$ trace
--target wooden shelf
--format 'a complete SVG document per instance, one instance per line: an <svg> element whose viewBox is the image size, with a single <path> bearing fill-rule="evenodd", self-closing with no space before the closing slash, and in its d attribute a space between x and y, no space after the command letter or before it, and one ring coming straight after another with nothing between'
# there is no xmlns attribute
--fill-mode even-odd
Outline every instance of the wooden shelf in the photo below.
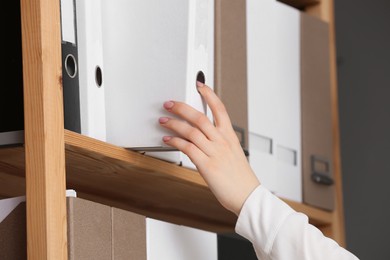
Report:
<svg viewBox="0 0 390 260"><path fill-rule="evenodd" d="M175 223L194 227L215 232L233 232L236 220L236 216L222 207L211 192L201 176L197 172L174 164L150 157L103 142L69 131L65 130L65 136L67 185L67 189L75 189L79 197L139 213L151 217ZM22 195L25 191L24 171L25 173L24 147L10 147L0 149L0 196L5 197ZM312 223L318 226L331 224L332 214L300 203L285 201L291 206L298 211L302 212L309 216Z"/></svg>
<svg viewBox="0 0 390 260"><path fill-rule="evenodd" d="M174 223L186 225L217 232L232 231L236 220L235 215L229 212L222 207L211 192L199 174L195 171L167 162L153 158L67 131L65 134L67 186L76 190L82 197L143 214L147 216L169 221Z"/></svg>

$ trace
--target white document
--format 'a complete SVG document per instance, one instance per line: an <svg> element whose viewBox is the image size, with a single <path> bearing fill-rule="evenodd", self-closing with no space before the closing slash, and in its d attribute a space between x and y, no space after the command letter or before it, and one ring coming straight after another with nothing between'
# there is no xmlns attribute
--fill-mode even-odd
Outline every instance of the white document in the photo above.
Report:
<svg viewBox="0 0 390 260"><path fill-rule="evenodd" d="M159 125L158 120L160 116L172 116L163 109L163 102L171 100L185 102L206 114L212 120L211 113L204 104L196 88L196 83L198 72L203 72L206 81L212 88L214 81L213 71L214 55L214 0L170 0L166 1L152 0L143 1L127 0L102 0L103 22L106 99L107 141L116 145L147 152L148 155L154 156L193 168L193 164L181 152L159 152L171 149L162 142L162 136L174 134L165 130Z"/></svg>
<svg viewBox="0 0 390 260"><path fill-rule="evenodd" d="M248 121L250 136L249 140L250 160L251 166L262 183L275 194L281 197L302 202L301 151L300 88L300 29L299 11L279 2L270 0L261 1L247 0L247 7L248 96Z"/></svg>
<svg viewBox="0 0 390 260"><path fill-rule="evenodd" d="M201 230L169 223L148 218L146 219L147 233L147 259L150 260L207 260L217 260L218 258L217 234Z"/></svg>

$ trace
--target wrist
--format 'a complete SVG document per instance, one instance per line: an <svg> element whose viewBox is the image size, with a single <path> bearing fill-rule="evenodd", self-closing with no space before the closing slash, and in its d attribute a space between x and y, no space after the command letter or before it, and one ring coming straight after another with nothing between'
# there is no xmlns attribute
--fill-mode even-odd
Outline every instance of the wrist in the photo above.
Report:
<svg viewBox="0 0 390 260"><path fill-rule="evenodd" d="M243 189L242 190L243 192L240 197L239 195L239 200L238 200L236 205L233 211L238 217L245 203L250 196L257 187L261 185L257 178L256 179L252 181Z"/></svg>

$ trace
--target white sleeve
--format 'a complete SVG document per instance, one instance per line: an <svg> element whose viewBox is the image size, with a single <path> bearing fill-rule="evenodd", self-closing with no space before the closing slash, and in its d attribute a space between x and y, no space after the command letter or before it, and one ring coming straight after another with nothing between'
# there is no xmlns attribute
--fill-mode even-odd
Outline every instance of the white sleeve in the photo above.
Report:
<svg viewBox="0 0 390 260"><path fill-rule="evenodd" d="M261 185L260 185L249 195L242 208L235 227L237 233L251 241L259 259L297 259L301 260L308 259L322 259L327 260L332 259L351 259L356 260L358 258L340 246L333 240L324 236L321 231L314 226L308 223L308 217L301 213L296 212L292 208Z"/></svg>

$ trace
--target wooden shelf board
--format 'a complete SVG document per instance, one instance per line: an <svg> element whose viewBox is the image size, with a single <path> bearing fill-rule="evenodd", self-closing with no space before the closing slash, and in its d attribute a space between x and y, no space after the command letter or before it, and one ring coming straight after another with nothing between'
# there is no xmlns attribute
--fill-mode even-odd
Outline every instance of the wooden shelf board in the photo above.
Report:
<svg viewBox="0 0 390 260"><path fill-rule="evenodd" d="M24 157L25 151L23 147L4 147L0 149L0 197L13 197L25 195L26 191L25 172L25 159Z"/></svg>
<svg viewBox="0 0 390 260"><path fill-rule="evenodd" d="M220 233L233 232L237 217L222 207L211 192L198 172L167 162L146 156L138 153L65 130L67 188L76 190L79 197L139 213L149 217ZM8 147L0 149L0 196L5 197L22 195L25 188L24 174L24 147ZM309 216L311 223L321 226L331 224L332 213L298 203L284 200L291 206L298 211L302 212Z"/></svg>
<svg viewBox="0 0 390 260"><path fill-rule="evenodd" d="M147 216L216 232L233 232L236 216L222 207L211 192L199 174L195 171L170 163L143 155L137 152L131 151L67 131L65 135L66 151L66 163L68 188L72 188L79 192L80 196L85 198L143 214Z"/></svg>

